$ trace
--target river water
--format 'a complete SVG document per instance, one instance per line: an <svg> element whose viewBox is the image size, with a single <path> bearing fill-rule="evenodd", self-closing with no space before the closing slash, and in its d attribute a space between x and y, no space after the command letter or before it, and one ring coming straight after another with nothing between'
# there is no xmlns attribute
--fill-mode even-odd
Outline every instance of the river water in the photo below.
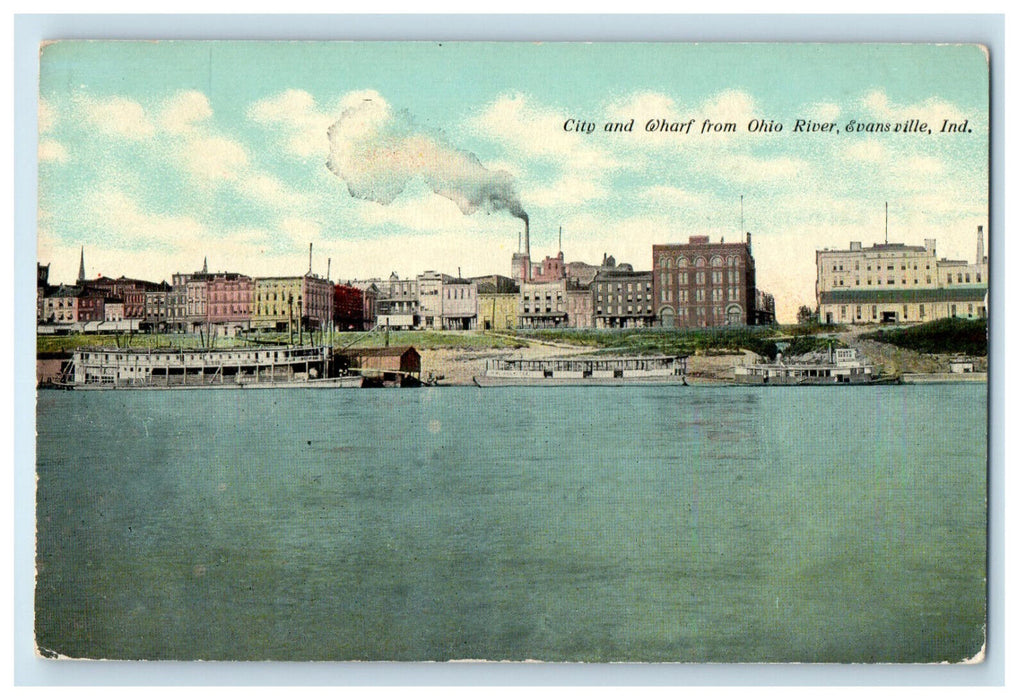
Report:
<svg viewBox="0 0 1026 700"><path fill-rule="evenodd" d="M348 660L536 659L558 661L953 661L975 655L983 645L986 604L987 392L983 384L873 387L430 388L415 390L341 390L40 392L38 398L36 636L43 652L90 658Z"/></svg>

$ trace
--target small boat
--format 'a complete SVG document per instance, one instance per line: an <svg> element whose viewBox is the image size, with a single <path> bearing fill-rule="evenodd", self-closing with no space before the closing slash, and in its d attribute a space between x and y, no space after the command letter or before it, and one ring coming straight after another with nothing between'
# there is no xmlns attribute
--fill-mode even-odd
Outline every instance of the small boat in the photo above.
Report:
<svg viewBox="0 0 1026 700"><path fill-rule="evenodd" d="M474 383L480 387L515 386L571 386L686 385L686 356L640 356L635 357L570 357L535 359L502 358L488 361L484 374L473 378Z"/></svg>
<svg viewBox="0 0 1026 700"><path fill-rule="evenodd" d="M149 349L83 348L74 351L65 371L57 385L61 388L84 390L138 389L246 389L279 388L355 388L363 385L363 376L335 374L332 351L329 346L262 346L254 348L192 349L158 348Z"/></svg>
<svg viewBox="0 0 1026 700"><path fill-rule="evenodd" d="M734 383L744 385L838 385L898 383L897 378L877 375L875 367L865 359L860 357L854 349L848 348L835 349L831 348L825 356L815 355L809 359L793 360L789 362L758 363L749 365L740 365L734 368Z"/></svg>

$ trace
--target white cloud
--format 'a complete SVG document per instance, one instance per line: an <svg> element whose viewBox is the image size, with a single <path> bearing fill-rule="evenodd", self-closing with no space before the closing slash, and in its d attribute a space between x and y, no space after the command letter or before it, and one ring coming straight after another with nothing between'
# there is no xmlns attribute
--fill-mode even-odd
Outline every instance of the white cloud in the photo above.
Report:
<svg viewBox="0 0 1026 700"><path fill-rule="evenodd" d="M658 185L645 188L639 194L639 198L655 204L680 208L691 208L708 206L709 202L706 196L675 187L663 185Z"/></svg>
<svg viewBox="0 0 1026 700"><path fill-rule="evenodd" d="M739 90L726 90L714 96L701 105L699 112L702 119L709 119L714 122L733 122L737 124L739 132L747 129L747 125L750 120L759 116L754 98L746 92Z"/></svg>
<svg viewBox="0 0 1026 700"><path fill-rule="evenodd" d="M793 184L793 179L809 169L808 164L797 158L781 157L762 159L748 154L726 153L715 159L695 164L710 174L726 180L741 183L778 183L782 185Z"/></svg>
<svg viewBox="0 0 1026 700"><path fill-rule="evenodd" d="M625 98L614 100L606 106L606 120L622 122L635 118L635 128L643 127L644 123L649 119L666 118L669 122L681 119L684 115L676 100L664 94L647 91L633 94Z"/></svg>
<svg viewBox="0 0 1026 700"><path fill-rule="evenodd" d="M820 102L813 105L810 111L809 119L818 122L836 122L841 113L841 109L839 105L831 103L824 103Z"/></svg>
<svg viewBox="0 0 1026 700"><path fill-rule="evenodd" d="M888 153L880 141L871 139L862 139L844 148L841 153L842 157L859 162L865 162L878 163L883 162Z"/></svg>
<svg viewBox="0 0 1026 700"><path fill-rule="evenodd" d="M213 114L208 98L201 92L193 90L179 93L165 103L162 108L160 116L160 125L169 132L177 134L187 134L193 131L199 123L208 120Z"/></svg>
<svg viewBox="0 0 1026 700"><path fill-rule="evenodd" d="M172 247L186 248L190 245L201 244L207 240L207 232L204 226L195 219L184 216L169 216L144 211L135 200L122 191L112 188L104 188L88 196L84 222L96 230L103 231L110 241L107 247L112 250L131 248L154 244L161 248Z"/></svg>
<svg viewBox="0 0 1026 700"><path fill-rule="evenodd" d="M455 203L444 197L429 193L421 192L415 195L405 196L389 205L382 205L377 203L360 200L356 208L357 213L364 223L371 226L392 225L415 232L435 232L443 230L462 230L470 226L471 218L463 215Z"/></svg>
<svg viewBox="0 0 1026 700"><path fill-rule="evenodd" d="M935 157L923 156L917 156L901 160L900 168L910 175L915 176L936 176L944 173L946 168L942 161Z"/></svg>
<svg viewBox="0 0 1026 700"><path fill-rule="evenodd" d="M302 90L290 89L280 94L254 103L247 112L250 119L262 125L279 129L282 133L282 144L289 153L304 158L327 155L328 147L327 131L334 119L333 115L320 112L312 95ZM363 91L349 94L343 100L343 106L346 100L356 100L376 93L372 91Z"/></svg>
<svg viewBox="0 0 1026 700"><path fill-rule="evenodd" d="M565 121L572 118L585 119L585 115L572 115L536 104L522 93L499 98L468 122L468 128L480 137L501 143L511 152L529 158L542 159L566 165L572 165L574 169L593 173L617 166L616 161L596 143L590 143L589 139L601 138L601 124L596 124L596 132L590 135L564 130Z"/></svg>
<svg viewBox="0 0 1026 700"><path fill-rule="evenodd" d="M233 140L222 137L205 137L189 141L183 150L184 164L188 171L198 177L208 180L235 180L248 162L248 157L244 148Z"/></svg>
<svg viewBox="0 0 1026 700"><path fill-rule="evenodd" d="M66 162L68 158L67 151L61 143L52 139L41 139L38 144L38 160L41 162Z"/></svg>
<svg viewBox="0 0 1026 700"><path fill-rule="evenodd" d="M156 130L141 104L133 100L120 97L114 97L103 100L98 100L82 97L80 103L87 123L105 135L123 138L132 141L138 141L152 137Z"/></svg>
<svg viewBox="0 0 1026 700"><path fill-rule="evenodd" d="M303 205L306 199L303 195L290 190L278 179L264 173L255 173L242 177L238 185L239 191L257 202L280 208L288 208Z"/></svg>
<svg viewBox="0 0 1026 700"><path fill-rule="evenodd" d="M309 244L321 240L321 226L316 222L305 219L291 217L283 220L280 224L280 230L292 241L295 246L300 248Z"/></svg>
<svg viewBox="0 0 1026 700"><path fill-rule="evenodd" d="M525 204L537 207L552 207L580 205L586 202L608 196L608 191L606 187L593 179L574 176L565 176L550 184L538 186L524 191L522 196Z"/></svg>
<svg viewBox="0 0 1026 700"><path fill-rule="evenodd" d="M892 102L883 90L875 90L866 94L861 101L861 106L867 110L871 118L889 122L901 122L912 119L918 119L926 123L936 134L944 122L960 122L966 119L973 119L972 115L964 112L951 103L935 98L930 98L922 102L902 105ZM985 125L974 125L974 129Z"/></svg>

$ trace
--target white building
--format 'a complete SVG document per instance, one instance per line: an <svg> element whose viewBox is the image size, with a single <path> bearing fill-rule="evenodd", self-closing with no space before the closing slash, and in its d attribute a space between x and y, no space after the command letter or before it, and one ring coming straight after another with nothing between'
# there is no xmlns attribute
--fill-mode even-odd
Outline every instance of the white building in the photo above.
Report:
<svg viewBox="0 0 1026 700"><path fill-rule="evenodd" d="M950 317L975 318L985 317L988 279L988 259L984 254L984 233L981 225L977 232L977 259L975 263L937 258L935 239L925 239L923 246L887 243L863 247L860 242L851 242L848 250L820 250L816 251L817 273L816 290L820 319L827 323L925 322Z"/></svg>
<svg viewBox="0 0 1026 700"><path fill-rule="evenodd" d="M471 330L476 328L478 309L477 285L468 280L460 279L433 271L427 271L417 277L417 295L421 327L439 330Z"/></svg>

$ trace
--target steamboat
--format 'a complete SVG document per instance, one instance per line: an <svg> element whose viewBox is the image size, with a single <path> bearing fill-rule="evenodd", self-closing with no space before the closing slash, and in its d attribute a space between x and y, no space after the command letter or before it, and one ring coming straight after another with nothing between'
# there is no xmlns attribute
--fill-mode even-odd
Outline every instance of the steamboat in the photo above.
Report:
<svg viewBox="0 0 1026 700"><path fill-rule="evenodd" d="M172 389L263 388L354 388L362 385L362 375L351 376L337 371L331 347L326 346L263 346L254 348L192 349L158 348L152 349L84 348L76 350L63 369L57 386L69 389Z"/></svg>
<svg viewBox="0 0 1026 700"><path fill-rule="evenodd" d="M825 356L819 356L804 360L781 361L737 366L734 370L734 383L745 385L840 385L896 383L896 378L878 376L875 367L851 348L830 348Z"/></svg>
<svg viewBox="0 0 1026 700"><path fill-rule="evenodd" d="M632 357L585 358L579 357L536 359L505 358L488 361L484 374L473 378L474 383L480 387L515 386L556 386L579 385L614 386L637 385L686 385L686 356Z"/></svg>

